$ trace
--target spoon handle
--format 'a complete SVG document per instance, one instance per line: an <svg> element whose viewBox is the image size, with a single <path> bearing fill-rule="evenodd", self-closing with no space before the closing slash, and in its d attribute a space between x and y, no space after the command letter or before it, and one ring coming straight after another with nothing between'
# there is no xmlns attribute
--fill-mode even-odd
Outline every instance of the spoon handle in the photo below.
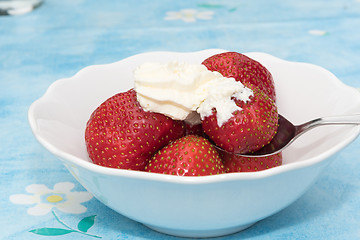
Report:
<svg viewBox="0 0 360 240"><path fill-rule="evenodd" d="M356 125L360 124L360 114L352 114L354 115L349 115L337 116L325 117L319 119L321 120L317 123L319 124L324 125L334 124L336 125L349 124Z"/></svg>
<svg viewBox="0 0 360 240"><path fill-rule="evenodd" d="M303 133L313 128L318 126L329 125L359 125L360 123L360 114L352 114L354 115L350 115L334 116L318 118L300 125L296 126L296 135Z"/></svg>

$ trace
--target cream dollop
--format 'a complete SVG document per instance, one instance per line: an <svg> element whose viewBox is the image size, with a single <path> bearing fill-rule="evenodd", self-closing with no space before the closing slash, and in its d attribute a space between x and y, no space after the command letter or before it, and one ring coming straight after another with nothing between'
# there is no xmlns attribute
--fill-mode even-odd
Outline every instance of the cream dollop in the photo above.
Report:
<svg viewBox="0 0 360 240"><path fill-rule="evenodd" d="M252 90L246 87L241 83L232 78L223 77L219 72L213 72L208 70L204 65L173 61L165 64L152 62L142 64L134 70L135 90L137 93L137 99L144 110L161 113L176 120L185 120L192 124L196 124L205 117L211 115L213 109L217 109L217 117L218 125L221 126L230 118L236 110L242 110L235 103L233 98L246 102L253 94Z"/></svg>

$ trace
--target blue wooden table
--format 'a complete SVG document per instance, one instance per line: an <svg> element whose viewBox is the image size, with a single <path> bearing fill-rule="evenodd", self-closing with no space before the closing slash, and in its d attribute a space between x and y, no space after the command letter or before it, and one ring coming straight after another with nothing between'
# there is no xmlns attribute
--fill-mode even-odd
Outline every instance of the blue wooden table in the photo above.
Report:
<svg viewBox="0 0 360 240"><path fill-rule="evenodd" d="M59 78L69 77L88 65L110 63L141 52L162 50L167 51L194 51L212 48L219 48L241 52L260 51L288 60L313 63L328 69L347 85L360 89L360 0L338 0L246 1L224 0L167 1L163 0L152 1L138 0L131 1L61 0L45 0L44 4L34 11L23 15L0 17L0 233L0 239L178 239L154 231L109 209L94 198L76 181L59 161L39 144L32 135L27 119L27 112L31 103L44 94L48 86ZM360 239L360 138L333 157L332 163L305 194L289 207L242 232L218 239ZM53 195L54 191L62 194Z"/></svg>

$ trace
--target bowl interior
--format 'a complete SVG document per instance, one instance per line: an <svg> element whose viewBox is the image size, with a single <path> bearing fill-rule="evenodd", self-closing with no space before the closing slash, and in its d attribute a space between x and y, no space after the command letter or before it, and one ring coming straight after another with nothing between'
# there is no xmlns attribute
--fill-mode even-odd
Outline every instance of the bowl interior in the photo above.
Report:
<svg viewBox="0 0 360 240"><path fill-rule="evenodd" d="M133 70L141 63L151 61L166 62L175 60L196 63L200 63L206 58L223 50L212 49L203 51L190 53L158 52L139 54L115 63L86 67L74 76L70 78L58 80L51 85L45 95L31 106L29 112L29 119L32 130L39 141L49 150L55 154L70 161L74 164L80 164L76 161L90 162L85 148L84 135L85 125L91 114L102 102L116 93L127 90L133 87ZM323 68L310 64L285 61L264 53L246 53L251 57L265 65L273 75L276 87L278 108L280 113L296 124L302 123L318 117L360 112L360 95L358 91L341 83L335 76ZM359 127L349 126L326 126L311 131L298 139L284 153L284 165L315 159L324 158L335 152L355 138L359 132Z"/></svg>

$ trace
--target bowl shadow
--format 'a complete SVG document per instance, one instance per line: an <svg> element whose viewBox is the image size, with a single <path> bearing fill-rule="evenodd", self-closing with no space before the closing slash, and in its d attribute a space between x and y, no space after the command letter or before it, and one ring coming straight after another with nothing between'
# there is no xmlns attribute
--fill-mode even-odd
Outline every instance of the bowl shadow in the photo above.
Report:
<svg viewBox="0 0 360 240"><path fill-rule="evenodd" d="M307 223L315 223L317 220L322 221L331 213L335 212L342 208L342 207L347 200L354 187L348 184L345 187L343 182L337 177L339 172L335 172L334 171L328 174L321 174L313 186L308 189L303 195L288 207L273 215L260 221L248 229L232 235L228 237L220 237L216 239L224 239L228 240L233 239L250 239L267 235L276 232L282 231L284 237L287 233L290 240L295 237L294 232L298 229L304 229L310 225Z"/></svg>

